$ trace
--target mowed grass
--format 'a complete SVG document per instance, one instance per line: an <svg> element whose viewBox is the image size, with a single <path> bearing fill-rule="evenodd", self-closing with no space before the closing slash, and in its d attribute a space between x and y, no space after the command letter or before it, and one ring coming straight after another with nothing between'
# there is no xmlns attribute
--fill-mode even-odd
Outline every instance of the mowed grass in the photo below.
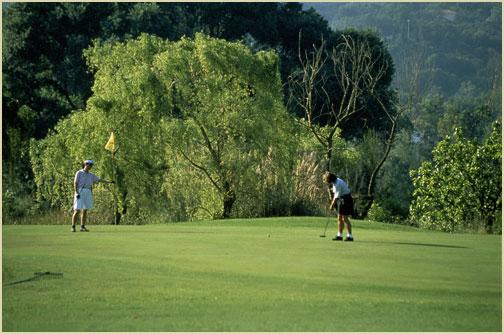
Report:
<svg viewBox="0 0 504 334"><path fill-rule="evenodd" d="M327 238L320 238L326 218L277 218L273 219L237 220L138 226L90 226L90 233L69 233L69 226L3 226L3 331L491 331L500 332L502 328L501 283L501 237L489 235L449 234L354 220L355 243L330 241L336 227L330 227ZM41 278L20 282L33 276L34 272L63 272L63 278Z"/></svg>

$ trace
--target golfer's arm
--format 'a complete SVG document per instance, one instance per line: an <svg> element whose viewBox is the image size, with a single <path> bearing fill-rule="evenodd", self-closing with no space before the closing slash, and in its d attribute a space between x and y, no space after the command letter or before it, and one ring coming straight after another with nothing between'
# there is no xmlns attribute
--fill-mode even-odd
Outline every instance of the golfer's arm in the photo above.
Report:
<svg viewBox="0 0 504 334"><path fill-rule="evenodd" d="M336 203L337 199L338 198L334 197L331 203L331 204L330 208L333 209L336 207Z"/></svg>

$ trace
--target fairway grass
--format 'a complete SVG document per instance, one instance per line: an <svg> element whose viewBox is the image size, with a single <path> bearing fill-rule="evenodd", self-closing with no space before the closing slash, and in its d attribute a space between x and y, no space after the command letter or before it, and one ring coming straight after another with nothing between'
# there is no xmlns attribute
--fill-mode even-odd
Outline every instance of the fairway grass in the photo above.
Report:
<svg viewBox="0 0 504 334"><path fill-rule="evenodd" d="M71 233L69 225L3 226L3 331L453 331L502 331L501 264L501 235L449 234L354 220L355 243L331 241L335 229L333 225L325 238L320 238L326 219L317 217L303 218L287 218L238 220L135 226L89 226L90 233ZM32 279L35 272L63 273L62 277L44 276Z"/></svg>

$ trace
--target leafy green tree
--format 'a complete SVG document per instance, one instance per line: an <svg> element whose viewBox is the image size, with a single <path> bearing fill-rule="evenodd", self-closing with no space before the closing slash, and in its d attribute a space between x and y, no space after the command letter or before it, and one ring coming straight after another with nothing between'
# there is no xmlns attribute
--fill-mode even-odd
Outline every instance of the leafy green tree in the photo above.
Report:
<svg viewBox="0 0 504 334"><path fill-rule="evenodd" d="M288 146L288 128L289 120L282 103L281 81L278 69L278 57L272 52L259 52L255 55L245 46L239 43L228 43L222 40L212 39L197 33L194 42L183 38L175 47L178 52L168 52L161 54L154 64L159 70L165 86L173 98L175 120L170 125L173 153L180 155L207 180L222 200L222 212L218 215L226 219L231 216L234 204L239 198L240 192L254 186L252 181L259 182L256 169L263 161L264 157L285 159L288 155L283 153Z"/></svg>
<svg viewBox="0 0 504 334"><path fill-rule="evenodd" d="M501 141L500 124L496 122L491 133L483 145L478 145L462 136L462 132L458 127L452 135L447 137L438 143L433 151L433 161L423 163L419 169L411 172L414 186L413 199L411 206L411 217L423 227L451 232L469 228L473 229L482 227L492 233L496 216L500 212L501 202Z"/></svg>
<svg viewBox="0 0 504 334"><path fill-rule="evenodd" d="M70 188L73 176L83 159L92 158L96 160L95 172L104 178L115 178L117 183L113 188L99 187L95 193L97 200L101 198L108 199L103 201L108 208L97 208L110 211L114 200L118 202L117 208L120 214L127 213L131 219L144 216L147 211L160 210L160 190L163 176L166 171L166 163L164 157L166 138L162 130L163 112L168 109L169 102L156 82L151 66L154 54L167 48L167 42L154 38L144 37L136 41L130 41L123 43L97 43L85 53L89 64L96 78L93 88L93 96L88 100L86 110L75 112L58 123L53 132L43 140L32 143L32 164L37 186L37 195L40 203L49 203L52 207L61 208L69 199L59 189ZM111 130L115 131L119 148L112 165L110 153L104 149Z"/></svg>
<svg viewBox="0 0 504 334"><path fill-rule="evenodd" d="M409 174L409 170L419 168L422 161L432 161L432 150L443 137L452 133L455 127L461 128L463 136L481 144L492 130L492 122L496 119L500 119L500 112L493 102L493 97L488 93L476 92L475 87L468 83L463 85L460 92L448 99L443 98L440 94L435 94L419 97L418 101L414 101L405 113L397 140L391 152L390 160L386 162L377 184L378 189L377 194L380 205L385 209L404 218L408 217L413 191L413 187Z"/></svg>
<svg viewBox="0 0 504 334"><path fill-rule="evenodd" d="M480 216L485 225L485 229L490 233L494 230L496 222L501 214L502 200L502 135L500 122L494 122L491 132L485 140L483 144L478 147L475 155L472 160L471 171L475 176L474 186L476 187L477 201Z"/></svg>
<svg viewBox="0 0 504 334"><path fill-rule="evenodd" d="M115 177L117 184L113 189L102 189L103 197L117 200L120 215L127 213L126 218L144 217L151 212L164 214L175 219L193 218L192 209L203 204L214 209L219 200L222 204L221 210L207 211L212 216L230 217L236 201L248 201L246 189L261 190L262 194L279 185L280 180L267 184L267 176L275 171L284 178L287 173L283 160L291 155L289 149L293 144L289 136L289 118L282 104L281 83L278 68L278 58L274 52L260 52L255 54L242 44L213 39L198 33L195 40L183 39L178 42L170 42L153 36L143 35L134 41L102 43L98 41L85 53L89 65L96 77L93 87L93 95L88 101L86 110L74 113L60 122L50 136L32 144L32 158L39 202L62 208L66 202L63 190L68 181L60 176L73 174L79 161L91 156L97 160L96 173L104 177ZM120 148L113 164L109 153L103 147L111 130L115 131ZM179 213L173 215L169 211L179 199ZM182 187L182 192L172 186Z"/></svg>
<svg viewBox="0 0 504 334"><path fill-rule="evenodd" d="M29 153L29 138L42 138L47 134L47 130L55 125L60 118L68 114L69 110L84 107L86 98L90 93L91 74L87 73L82 58L82 49L87 46L91 36L96 35L98 25L94 23L104 16L98 5L93 12L88 4L71 4L11 3L7 8L3 7L2 58L2 133L3 195L7 191L20 199L31 195L33 189L33 176L31 171Z"/></svg>
<svg viewBox="0 0 504 334"><path fill-rule="evenodd" d="M314 38L319 39L321 34L327 35L329 31L327 24L315 11L303 11L300 4L281 4L277 3L253 4L202 3L196 4L164 3L11 3L3 12L3 106L7 108L3 116L4 124L21 130L27 138L43 138L49 129L72 110L84 108L85 102L91 94L92 77L87 68L81 52L89 46L94 38L104 40L122 40L136 37L145 32L175 41L183 36L193 36L195 32L203 31L213 36L237 41L248 33L263 44L280 49L282 72L285 77L291 70L291 64L283 59L297 53L297 42L291 47L290 35L297 36L299 29L305 29L307 36L303 44L309 46ZM2 135L7 143L9 138L6 131Z"/></svg>
<svg viewBox="0 0 504 334"><path fill-rule="evenodd" d="M3 124L2 138L4 181L7 188L11 187L10 180L24 180L16 183L23 189L15 190L15 194L32 191L30 187L23 187L33 178L28 155L29 140L43 138L56 123L74 110L85 109L86 102L92 93L93 75L88 70L82 51L91 45L93 39L121 41L147 33L171 40L177 40L183 36L193 36L197 32L203 31L212 36L232 40L239 40L249 33L264 48L276 48L281 59L280 65L283 81L287 77L295 63L297 51L297 35L301 28L304 32L303 46L309 47L315 39L328 35L329 29L326 21L313 10L303 11L302 5L294 3L242 3L238 4L220 3L11 3L3 5L3 55L3 110L2 114Z"/></svg>

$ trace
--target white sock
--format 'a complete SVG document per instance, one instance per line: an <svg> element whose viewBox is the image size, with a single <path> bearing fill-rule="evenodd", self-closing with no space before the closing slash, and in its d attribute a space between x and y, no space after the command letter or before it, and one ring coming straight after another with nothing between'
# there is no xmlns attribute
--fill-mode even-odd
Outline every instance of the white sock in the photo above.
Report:
<svg viewBox="0 0 504 334"><path fill-rule="evenodd" d="M352 238L352 237L351 233L347 233L347 237Z"/></svg>
<svg viewBox="0 0 504 334"><path fill-rule="evenodd" d="M339 231L337 234L338 237L341 237L342 235Z"/></svg>

